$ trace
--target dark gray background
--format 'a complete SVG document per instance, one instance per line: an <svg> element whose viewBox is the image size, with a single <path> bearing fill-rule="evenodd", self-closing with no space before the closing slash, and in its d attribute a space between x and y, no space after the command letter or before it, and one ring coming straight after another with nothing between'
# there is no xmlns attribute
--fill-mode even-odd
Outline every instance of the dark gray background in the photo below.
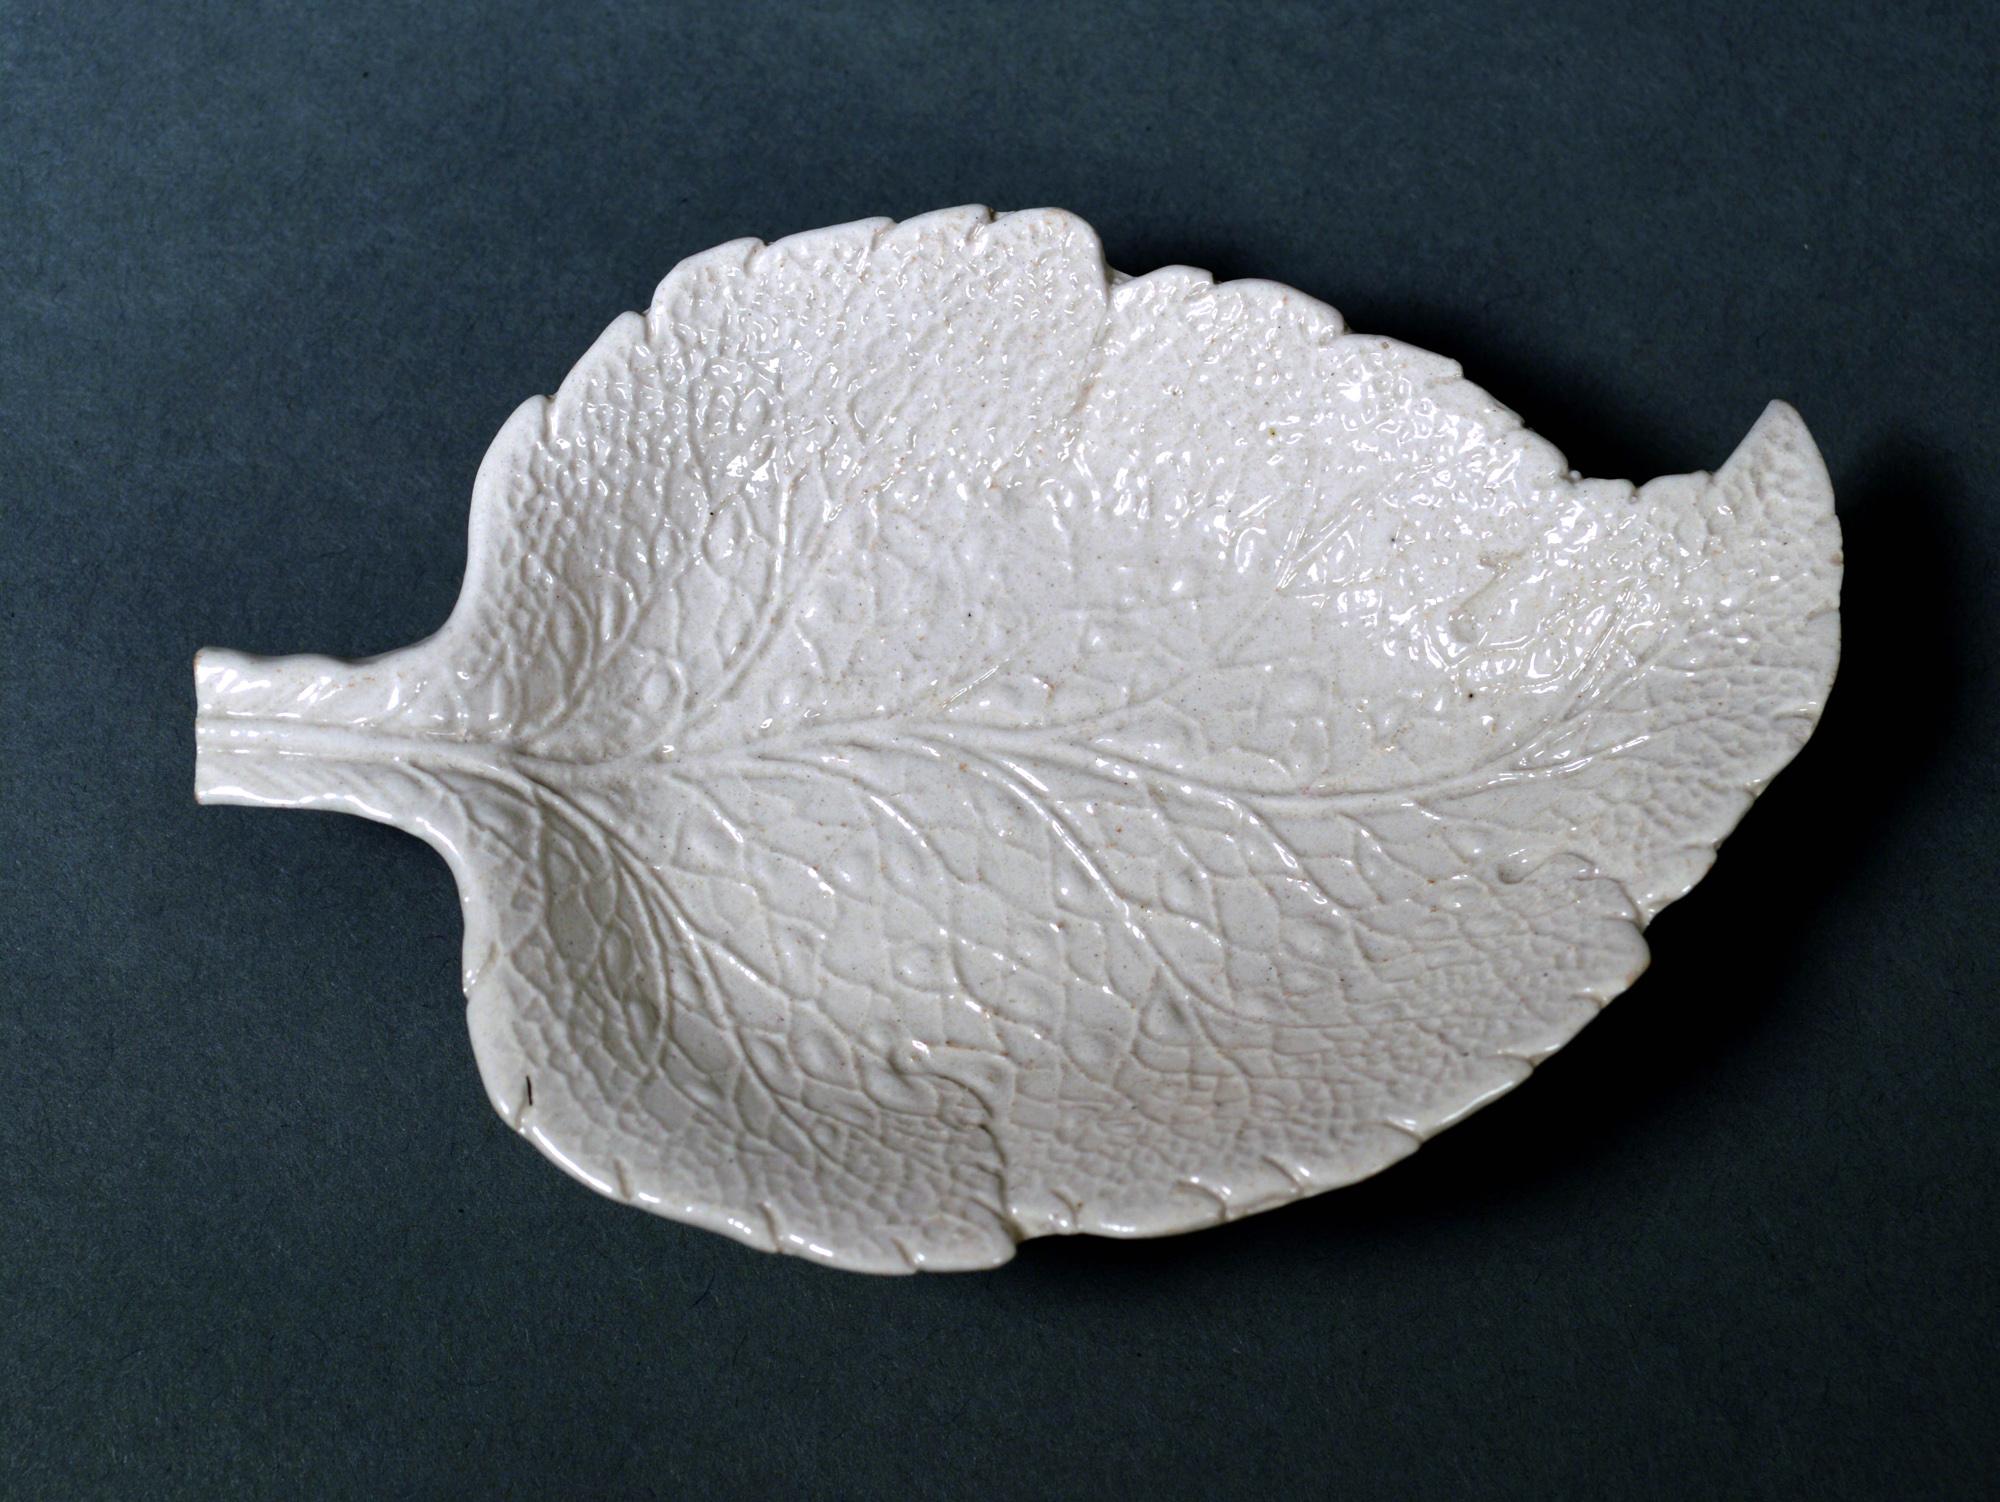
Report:
<svg viewBox="0 0 2000 1502"><path fill-rule="evenodd" d="M1996 29L1992 9L1569 4L1499 20L1500 7L730 5L118 7L0 1L0 1260L0 1493L12 1497L1254 1495L1972 1496L1995 1465L1996 727ZM1826 451L1848 540L1847 657L1824 726L1691 896L1657 923L1653 972L1526 1087L1376 1181L1222 1230L1150 1244L1038 1242L997 1274L880 1282L765 1256L593 1197L507 1133L480 1093L457 997L459 918L445 866L413 839L357 821L192 806L189 657L196 645L368 654L429 632L455 598L471 475L496 427L683 256L716 242L971 202L1075 209L1131 272L1175 261L1296 284L1374 330L1447 352L1592 474L1639 477L1718 464L1772 395L1798 404Z"/></svg>

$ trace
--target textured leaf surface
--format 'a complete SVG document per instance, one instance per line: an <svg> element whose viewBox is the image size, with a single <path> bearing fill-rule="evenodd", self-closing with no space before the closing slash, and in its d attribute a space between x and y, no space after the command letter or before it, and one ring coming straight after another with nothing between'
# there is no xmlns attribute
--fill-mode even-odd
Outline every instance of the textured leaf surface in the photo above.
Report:
<svg viewBox="0 0 2000 1502"><path fill-rule="evenodd" d="M648 312L615 322L551 400L531 400L504 426L477 478L466 590L437 638L366 664L202 654L199 790L209 800L338 807L415 828L448 854L465 898L471 1036L495 1107L562 1165L606 1193L770 1247L873 1270L993 1264L1029 1234L1182 1230L1366 1176L1520 1080L1644 967L1643 924L1699 877L1747 802L1810 733L1837 662L1838 537L1825 473L1797 415L1775 403L1723 470L1646 484L1583 480L1442 358L1347 332L1331 309L1286 288L1171 269L1133 280L1108 275L1090 229L1067 214L965 211L721 247L675 269Z"/></svg>

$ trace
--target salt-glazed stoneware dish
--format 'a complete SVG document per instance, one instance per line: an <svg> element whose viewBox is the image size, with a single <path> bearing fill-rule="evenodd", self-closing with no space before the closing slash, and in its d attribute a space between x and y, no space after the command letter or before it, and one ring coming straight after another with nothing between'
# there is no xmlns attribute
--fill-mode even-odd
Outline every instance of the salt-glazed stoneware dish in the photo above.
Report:
<svg viewBox="0 0 2000 1502"><path fill-rule="evenodd" d="M506 422L476 477L464 593L437 636L366 662L199 654L196 791L203 801L344 810L412 830L444 853L462 893L470 1037L494 1107L556 1163L602 1193L760 1246L872 1272L989 1267L1043 1233L1158 1234L1206 1226L1369 1176L1524 1079L1640 973L1646 922L1699 879L1749 802L1809 736L1836 669L1841 554L1828 477L1798 414L1774 402L1719 471L1631 483L1584 479L1445 359L1347 329L1331 308L1282 286L1171 268L1133 279L1108 271L1091 229L1067 213L961 210L719 247L673 269L647 313L616 320L550 399L531 399Z"/></svg>

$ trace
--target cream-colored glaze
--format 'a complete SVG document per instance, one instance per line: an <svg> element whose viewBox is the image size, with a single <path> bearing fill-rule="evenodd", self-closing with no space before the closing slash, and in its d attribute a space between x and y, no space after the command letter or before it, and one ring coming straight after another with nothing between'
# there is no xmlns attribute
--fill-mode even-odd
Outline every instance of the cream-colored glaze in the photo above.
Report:
<svg viewBox="0 0 2000 1502"><path fill-rule="evenodd" d="M769 1248L869 1271L992 1266L1030 1235L1180 1232L1359 1180L1520 1082L1643 969L1645 923L1699 878L1748 803L1810 734L1836 669L1841 555L1828 478L1798 414L1774 402L1720 471L1630 483L1583 479L1445 359L1347 330L1332 309L1285 287L1171 268L1131 280L1108 273L1092 231L1066 213L965 210L719 247L674 269L646 314L619 318L550 399L531 399L503 426L476 479L464 594L436 637L368 662L200 654L197 791L203 801L339 809L411 829L446 855L462 895L471 1039L495 1109L560 1166L605 1194Z"/></svg>

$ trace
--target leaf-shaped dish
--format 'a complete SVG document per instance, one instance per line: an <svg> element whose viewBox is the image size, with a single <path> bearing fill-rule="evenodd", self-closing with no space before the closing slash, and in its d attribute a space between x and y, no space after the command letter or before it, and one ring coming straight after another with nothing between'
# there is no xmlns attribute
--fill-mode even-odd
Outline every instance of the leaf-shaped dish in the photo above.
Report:
<svg viewBox="0 0 2000 1502"><path fill-rule="evenodd" d="M1520 1081L1641 972L1644 924L1706 871L1717 844L1814 726L1838 660L1839 541L1827 476L1797 413L1775 402L1720 471L1631 484L1583 479L1445 359L1347 330L1332 309L1285 287L1171 268L1132 280L1107 271L1092 230L1066 213L966 210L718 247L675 268L647 313L616 320L559 389L508 420L476 478L465 589L436 637L370 661L198 656L197 793L204 801L340 809L411 829L446 855L462 893L470 1035L494 1107L560 1166L605 1194L769 1248L872 1271L992 1266L1041 1233L1157 1234L1198 1227L1366 1177Z"/></svg>

